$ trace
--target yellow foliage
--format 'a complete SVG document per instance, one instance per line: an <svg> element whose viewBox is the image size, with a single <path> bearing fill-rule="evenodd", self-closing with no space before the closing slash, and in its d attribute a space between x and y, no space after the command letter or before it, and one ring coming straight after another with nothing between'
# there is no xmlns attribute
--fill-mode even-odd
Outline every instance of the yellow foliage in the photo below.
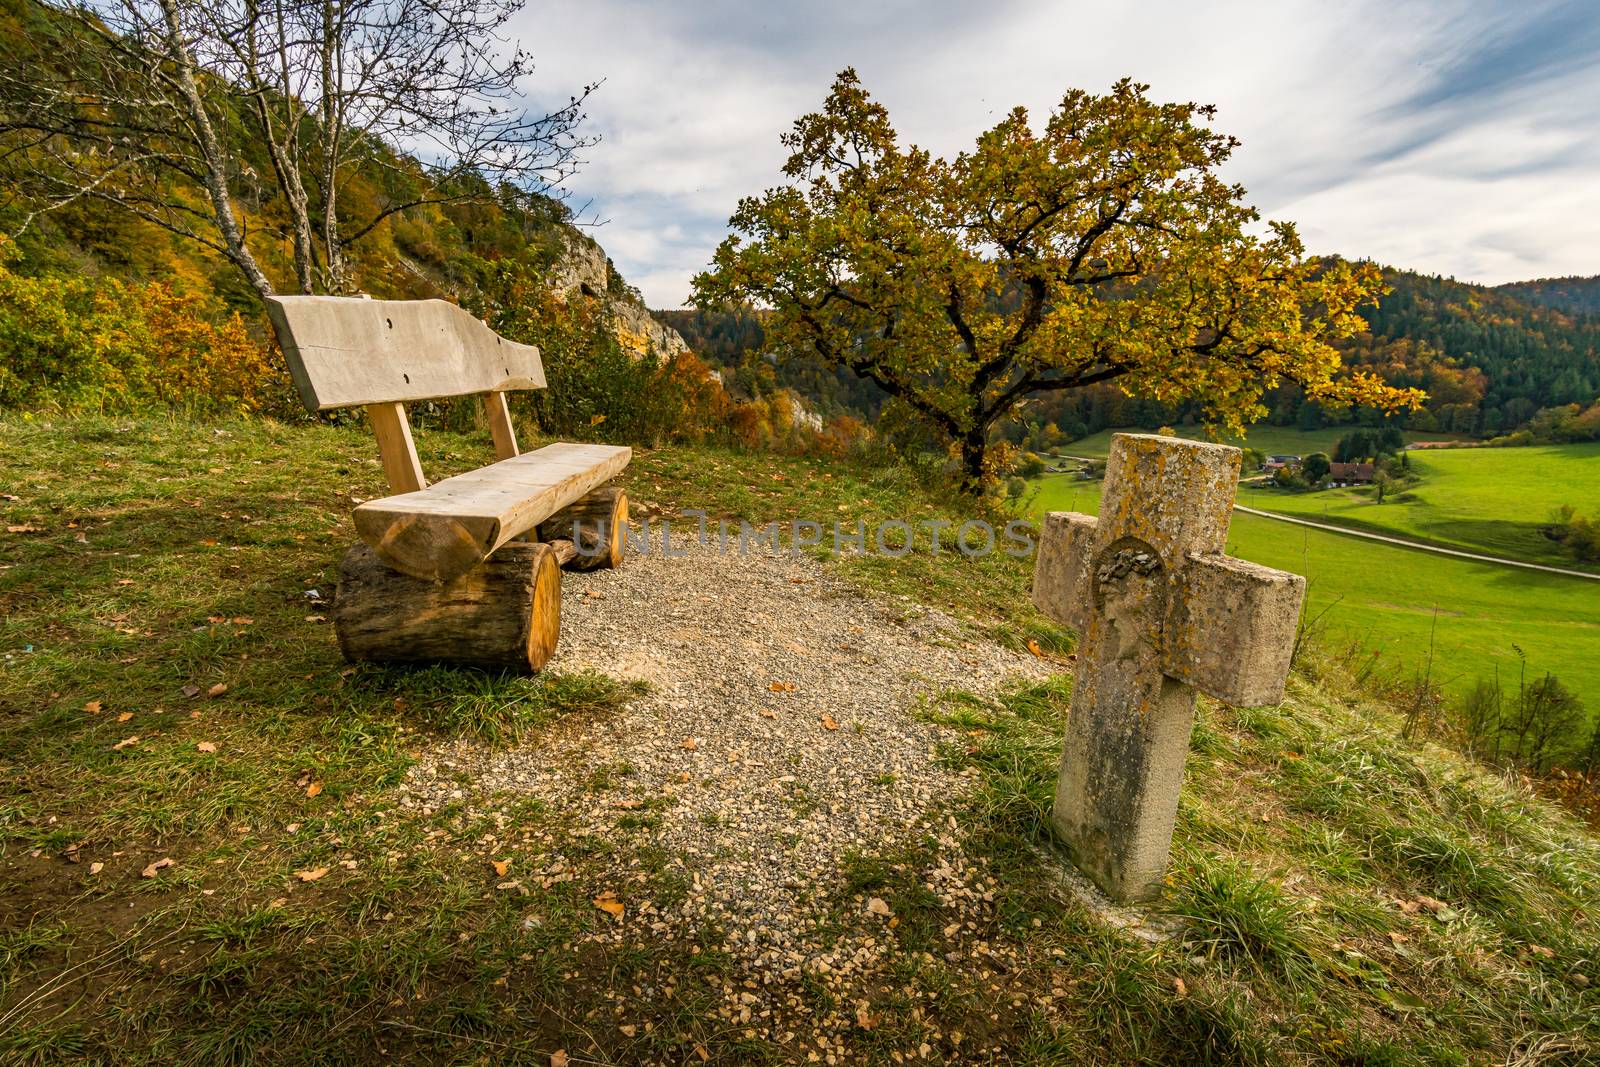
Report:
<svg viewBox="0 0 1600 1067"><path fill-rule="evenodd" d="M267 346L252 337L237 313L219 317L201 298L179 294L163 283L131 284L117 279L58 274L29 277L14 272L15 251L0 239L0 346L9 356L0 369L0 408L41 407L121 413L161 406L192 412L279 413L293 405L288 380Z"/></svg>
<svg viewBox="0 0 1600 1067"><path fill-rule="evenodd" d="M1326 408L1355 404L1392 412L1419 405L1420 391L1392 388L1367 371L1345 369L1333 344L1365 326L1356 310L1383 292L1377 269L1309 258L1291 224L1266 224L1219 173L1237 142L1211 128L1212 108L1152 102L1144 86L1124 79L1102 96L1071 89L1042 124L1018 107L953 160L901 143L885 111L848 69L839 76L821 112L802 116L782 141L790 150L783 184L741 201L711 269L695 278L697 301L708 308L735 302L770 307L764 326L769 347L810 351L881 385L900 413L911 413L951 447L972 489L1004 466L989 458L989 429L1032 394L1112 383L1134 396L1201 408L1210 421L1232 432L1263 415L1262 394L1288 380Z"/></svg>

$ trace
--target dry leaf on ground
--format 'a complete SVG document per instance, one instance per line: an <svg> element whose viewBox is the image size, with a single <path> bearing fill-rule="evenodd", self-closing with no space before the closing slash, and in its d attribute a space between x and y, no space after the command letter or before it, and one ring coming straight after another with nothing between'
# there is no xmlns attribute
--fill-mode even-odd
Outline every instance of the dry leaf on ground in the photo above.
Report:
<svg viewBox="0 0 1600 1067"><path fill-rule="evenodd" d="M309 798L314 798L322 792L323 786L320 781L313 781L306 786L305 795Z"/></svg>
<svg viewBox="0 0 1600 1067"><path fill-rule="evenodd" d="M1028 651L1037 657L1044 658L1044 653L1038 643L1035 639L1029 639L1026 644Z"/></svg>
<svg viewBox="0 0 1600 1067"><path fill-rule="evenodd" d="M153 862L144 868L141 872L141 877L148 878L154 878L158 871L175 865L175 861L169 857L165 857L161 859Z"/></svg>
<svg viewBox="0 0 1600 1067"><path fill-rule="evenodd" d="M114 750L120 750L138 743L140 739L139 735L133 735L118 742L112 746Z"/></svg>
<svg viewBox="0 0 1600 1067"><path fill-rule="evenodd" d="M95 714L100 712L103 706L101 700L92 700L84 703L83 710L88 713Z"/></svg>
<svg viewBox="0 0 1600 1067"><path fill-rule="evenodd" d="M621 919L625 911L625 906L612 895L608 894L603 894L592 901L596 907L610 915L615 919Z"/></svg>
<svg viewBox="0 0 1600 1067"><path fill-rule="evenodd" d="M213 698L221 695L227 691L228 687L226 683L216 683L207 690L207 696Z"/></svg>
<svg viewBox="0 0 1600 1067"><path fill-rule="evenodd" d="M824 713L821 717L821 723L824 728L828 730L838 730L839 724L830 714Z"/></svg>
<svg viewBox="0 0 1600 1067"><path fill-rule="evenodd" d="M497 876L504 877L507 873L510 862L509 860L495 860L491 863Z"/></svg>
<svg viewBox="0 0 1600 1067"><path fill-rule="evenodd" d="M129 710L118 715L115 721L120 723L129 721L134 717L134 713Z"/></svg>
<svg viewBox="0 0 1600 1067"><path fill-rule="evenodd" d="M214 742L203 741L196 744L196 748L198 752L205 753L215 753L217 750L217 746Z"/></svg>
<svg viewBox="0 0 1600 1067"><path fill-rule="evenodd" d="M298 870L294 872L295 877L304 883L314 882L320 879L329 873L331 868L327 867L318 867L318 868Z"/></svg>

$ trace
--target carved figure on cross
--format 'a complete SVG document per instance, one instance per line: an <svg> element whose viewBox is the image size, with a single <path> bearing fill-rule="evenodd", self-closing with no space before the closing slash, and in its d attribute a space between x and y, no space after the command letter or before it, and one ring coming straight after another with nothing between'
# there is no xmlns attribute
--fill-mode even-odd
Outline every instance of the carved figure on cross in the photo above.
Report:
<svg viewBox="0 0 1600 1067"><path fill-rule="evenodd" d="M1302 577L1228 557L1224 553L1241 460L1238 448L1150 435L1116 434L1112 440L1099 517L1065 512L1046 515L1034 575L1034 601L1041 611L1079 631L1076 672L1053 816L1054 829L1076 864L1118 901L1147 899L1160 894L1168 860L1198 690L1230 705L1255 706L1280 703L1290 664L1305 582Z"/></svg>

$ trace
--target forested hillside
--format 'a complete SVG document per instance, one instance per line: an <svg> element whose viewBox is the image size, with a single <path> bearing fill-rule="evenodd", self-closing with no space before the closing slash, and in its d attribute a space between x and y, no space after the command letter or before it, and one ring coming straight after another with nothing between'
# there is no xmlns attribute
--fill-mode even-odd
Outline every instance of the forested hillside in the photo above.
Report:
<svg viewBox="0 0 1600 1067"><path fill-rule="evenodd" d="M1600 314L1600 275L1589 277L1568 277L1541 279L1500 285L1498 290L1532 303L1572 312Z"/></svg>

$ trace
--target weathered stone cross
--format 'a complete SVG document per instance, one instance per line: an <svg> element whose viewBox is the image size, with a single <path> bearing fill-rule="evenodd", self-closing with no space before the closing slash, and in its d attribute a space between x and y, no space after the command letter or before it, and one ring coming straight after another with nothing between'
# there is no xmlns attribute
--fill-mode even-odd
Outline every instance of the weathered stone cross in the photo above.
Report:
<svg viewBox="0 0 1600 1067"><path fill-rule="evenodd" d="M1034 601L1043 612L1079 631L1077 667L1053 816L1057 834L1079 867L1118 901L1146 899L1159 895L1168 859L1198 690L1235 706L1275 704L1282 699L1305 582L1304 578L1223 555L1242 455L1237 448L1147 435L1114 435L1098 519L1079 513L1051 513L1045 519L1034 576Z"/></svg>

